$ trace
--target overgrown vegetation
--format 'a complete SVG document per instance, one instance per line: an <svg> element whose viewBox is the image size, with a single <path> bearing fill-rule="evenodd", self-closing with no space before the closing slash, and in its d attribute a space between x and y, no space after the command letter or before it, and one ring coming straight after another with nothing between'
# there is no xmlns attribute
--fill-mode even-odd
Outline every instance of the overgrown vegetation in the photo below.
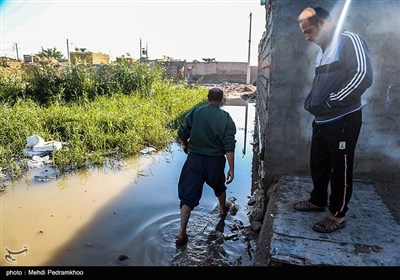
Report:
<svg viewBox="0 0 400 280"><path fill-rule="evenodd" d="M51 153L54 167L63 173L105 164L109 159L122 159L136 154L145 147L150 146L160 149L164 148L174 140L178 123L185 113L194 106L206 101L206 89L202 87L191 88L185 83L176 84L164 77L164 69L159 65L150 66L143 63L130 64L122 62L99 67L70 65L63 66L49 63L28 67L12 72L0 71L0 164L1 172L11 178L19 177L26 169L26 163L29 158L24 155L26 140L30 135L38 135L47 141L52 140L63 142L63 148Z"/></svg>
<svg viewBox="0 0 400 280"><path fill-rule="evenodd" d="M61 52L54 47L52 48L43 49L45 48L41 47L41 52L40 52L36 55L41 59L54 59L55 61L62 62L66 62L67 60Z"/></svg>

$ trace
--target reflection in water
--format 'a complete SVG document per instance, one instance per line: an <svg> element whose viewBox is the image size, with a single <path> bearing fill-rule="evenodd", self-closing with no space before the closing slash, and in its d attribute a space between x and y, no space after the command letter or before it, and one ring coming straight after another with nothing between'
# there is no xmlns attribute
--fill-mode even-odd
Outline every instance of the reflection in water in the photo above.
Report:
<svg viewBox="0 0 400 280"><path fill-rule="evenodd" d="M246 107L245 114L245 119L244 130L247 131L248 127L248 101L246 101L245 109ZM247 133L244 133L243 147L242 152L243 156L245 156L246 152L247 140Z"/></svg>
<svg viewBox="0 0 400 280"><path fill-rule="evenodd" d="M251 265L253 247L247 214L247 203L251 190L251 171L252 153L244 153L253 149L245 139L251 138L253 132L246 129L245 120L252 130L255 108L250 102L248 109L249 117L245 118L246 106L225 106L224 109L230 113L238 128L237 137L238 142L235 160L235 179L228 187L227 196L231 198L230 214L222 220L219 216L216 199L210 187L205 186L200 204L192 213L188 228L189 242L182 248L176 248L174 240L179 224L179 201L177 195L177 184L180 171L186 156L177 144L172 144L168 150L154 154L145 155L125 162L120 170L99 169L89 170L55 180L45 181L35 181L36 176L53 176L53 171L49 169L35 169L31 171L30 178L8 186L1 196L1 255L0 265L5 266L13 265L24 266L48 265L67 266L198 266L221 265L238 266ZM29 250L26 254L14 255L15 262L10 264L4 256L4 248L17 251L24 247L28 246Z"/></svg>

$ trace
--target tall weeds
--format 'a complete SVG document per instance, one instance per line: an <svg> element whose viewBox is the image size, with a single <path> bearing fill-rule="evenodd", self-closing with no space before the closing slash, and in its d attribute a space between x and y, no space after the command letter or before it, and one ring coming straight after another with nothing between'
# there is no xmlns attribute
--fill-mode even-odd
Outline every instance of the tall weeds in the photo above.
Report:
<svg viewBox="0 0 400 280"><path fill-rule="evenodd" d="M11 178L18 177L27 170L26 163L29 158L23 153L27 137L37 134L46 140L55 140L63 143L62 149L51 152L54 167L58 169L61 174L76 170L105 164L108 159L123 159L134 155L148 145L160 150L171 143L176 135L177 124L184 114L194 106L206 100L206 89L201 87L189 88L185 83L177 84L163 78L163 69L160 65L149 66L143 63L133 64L118 63L100 67L67 65L66 67L42 65L18 75L18 79L13 80L11 76L0 75L0 83L7 85L0 93L1 106L0 115L0 168Z"/></svg>

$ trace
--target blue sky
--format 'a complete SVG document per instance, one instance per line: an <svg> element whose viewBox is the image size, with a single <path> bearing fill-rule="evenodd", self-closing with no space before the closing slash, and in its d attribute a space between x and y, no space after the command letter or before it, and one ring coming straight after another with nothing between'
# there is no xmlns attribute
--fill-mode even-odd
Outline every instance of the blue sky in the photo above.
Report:
<svg viewBox="0 0 400 280"><path fill-rule="evenodd" d="M195 59L200 61L204 58L214 58L218 61L232 61L247 62L248 56L250 21L249 13L252 13L251 28L251 47L250 51L251 65L257 65L258 45L265 27L265 7L260 4L260 0L181 0L137 1L127 0L123 1L77 0L46 0L36 1L0 0L0 56L16 57L17 49L20 58L25 54L41 52L41 46L45 49L55 47L67 56L67 38L70 52L77 48L85 48L90 51L110 54L112 59L128 53L133 57L139 58L140 38L143 48L147 46L150 59L158 59L165 55L177 59L191 61Z"/></svg>

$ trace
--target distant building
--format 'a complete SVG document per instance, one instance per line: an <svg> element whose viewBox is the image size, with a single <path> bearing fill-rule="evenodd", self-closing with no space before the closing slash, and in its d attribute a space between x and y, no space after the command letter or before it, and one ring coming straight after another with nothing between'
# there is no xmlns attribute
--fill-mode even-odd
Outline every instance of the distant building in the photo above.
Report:
<svg viewBox="0 0 400 280"><path fill-rule="evenodd" d="M202 59L206 62L195 61L186 63L185 72L185 77L188 77L189 82L193 82L200 81L208 83L220 83L225 82L246 84L247 76L247 62L224 62L216 61L212 59ZM250 66L250 84L255 85L257 78L257 66Z"/></svg>
<svg viewBox="0 0 400 280"><path fill-rule="evenodd" d="M139 61L139 59L134 58L127 56L129 57L125 56L120 56L122 57L117 57L116 60L118 62L125 61L123 62L130 63L134 63Z"/></svg>
<svg viewBox="0 0 400 280"><path fill-rule="evenodd" d="M72 64L109 64L110 60L110 58L108 54L96 53L84 51L79 51L77 52L71 52L70 55L70 60Z"/></svg>

